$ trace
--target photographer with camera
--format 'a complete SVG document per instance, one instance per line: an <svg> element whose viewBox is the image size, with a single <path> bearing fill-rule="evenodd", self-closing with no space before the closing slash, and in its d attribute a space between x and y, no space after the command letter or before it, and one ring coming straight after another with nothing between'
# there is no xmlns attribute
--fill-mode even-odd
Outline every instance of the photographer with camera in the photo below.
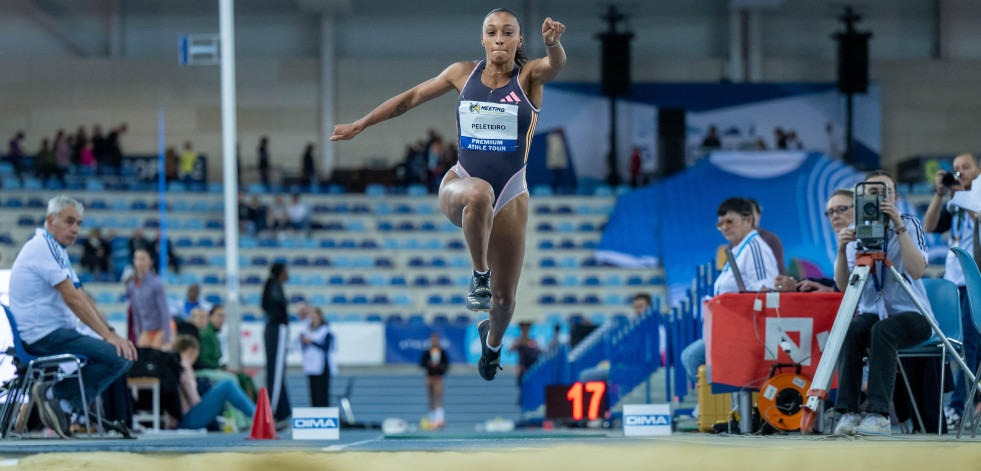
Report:
<svg viewBox="0 0 981 471"><path fill-rule="evenodd" d="M838 398L835 408L844 414L835 429L834 434L854 434L856 430L887 435L891 433L889 414L897 370L897 350L915 345L929 338L932 332L930 323L923 318L916 305L883 262L876 261L858 301L857 313L851 320L841 348L838 370ZM861 183L856 190L854 224L839 231L838 253L835 264L835 281L839 290L846 291L859 252L884 252L931 317L932 313L921 278L927 264L927 250L923 228L915 216L900 214L895 205L898 198L893 178L884 171L873 171L866 175L864 188ZM863 361L868 356L867 404L865 416L860 415Z"/></svg>
<svg viewBox="0 0 981 471"><path fill-rule="evenodd" d="M981 168L976 157L970 154L957 155L953 161L953 174L942 170L938 171L935 177L936 191L927 210L924 221L924 227L928 232L937 233L949 232L948 244L950 248L957 247L963 248L970 254L974 254L976 214L948 202L944 204L944 196L952 197L955 191L971 190L973 181L981 174ZM956 284L960 292L961 310L964 337L963 342L965 363L976 371L981 358L981 339L976 329L972 328L973 324L967 298L964 275L958 261L952 251L947 251L944 278ZM963 375L954 374L954 392L945 411L949 428L957 423L964 410L967 391L967 385Z"/></svg>

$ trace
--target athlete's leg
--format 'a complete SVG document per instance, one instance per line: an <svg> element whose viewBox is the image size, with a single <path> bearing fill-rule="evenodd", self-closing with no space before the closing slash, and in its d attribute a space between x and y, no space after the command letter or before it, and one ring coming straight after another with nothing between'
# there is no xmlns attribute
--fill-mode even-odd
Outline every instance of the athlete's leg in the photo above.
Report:
<svg viewBox="0 0 981 471"><path fill-rule="evenodd" d="M483 272L488 270L488 243L493 223L493 205L495 196L491 185L481 179L473 177L461 177L453 171L449 171L444 177L439 189L439 200L441 208L450 221L462 228L469 248L475 270Z"/></svg>
<svg viewBox="0 0 981 471"><path fill-rule="evenodd" d="M490 313L490 326L487 342L489 346L496 347L501 345L504 334L511 320L515 307L515 299L525 251L528 201L528 194L524 193L514 198L503 207L494 218L494 224L490 235L488 257L493 276L491 280L492 306Z"/></svg>

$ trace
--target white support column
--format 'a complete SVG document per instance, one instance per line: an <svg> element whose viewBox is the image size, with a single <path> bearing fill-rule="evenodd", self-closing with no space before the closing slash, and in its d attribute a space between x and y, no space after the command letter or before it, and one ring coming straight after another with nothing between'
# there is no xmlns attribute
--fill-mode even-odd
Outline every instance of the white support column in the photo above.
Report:
<svg viewBox="0 0 981 471"><path fill-rule="evenodd" d="M233 0L219 0L221 63L221 85L223 181L226 271L226 288L225 305L228 328L229 368L238 369L241 365L240 331L241 313L239 308L238 225L236 144L237 138L235 52Z"/></svg>
<svg viewBox="0 0 981 471"><path fill-rule="evenodd" d="M743 51L744 37L743 19L742 10L736 9L731 9L729 13L729 53L728 74L729 80L736 83L745 81L745 67Z"/></svg>
<svg viewBox="0 0 981 471"><path fill-rule="evenodd" d="M761 82L764 80L763 73L763 32L762 11L757 9L753 9L746 12L747 20L745 24L746 28L746 37L748 72L747 77L749 82Z"/></svg>
<svg viewBox="0 0 981 471"><path fill-rule="evenodd" d="M320 147L321 163L319 172L322 177L329 178L336 165L336 145L328 139L333 133L333 129L336 123L336 51L337 45L336 36L335 17L333 13L325 12L320 17L320 97L321 143Z"/></svg>

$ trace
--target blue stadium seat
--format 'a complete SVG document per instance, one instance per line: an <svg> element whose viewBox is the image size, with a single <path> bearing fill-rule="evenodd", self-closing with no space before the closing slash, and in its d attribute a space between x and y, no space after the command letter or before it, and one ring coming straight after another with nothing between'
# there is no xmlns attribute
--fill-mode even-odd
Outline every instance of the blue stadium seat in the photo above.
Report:
<svg viewBox="0 0 981 471"><path fill-rule="evenodd" d="M396 275L391 278L390 282L389 282L391 286L407 286L407 282L405 278L404 277L400 275Z"/></svg>
<svg viewBox="0 0 981 471"><path fill-rule="evenodd" d="M177 240L176 245L178 247L182 248L193 247L193 240L189 237L182 237Z"/></svg>
<svg viewBox="0 0 981 471"><path fill-rule="evenodd" d="M27 208L35 209L46 208L46 202L40 198L33 197L28 200L27 204Z"/></svg>
<svg viewBox="0 0 981 471"><path fill-rule="evenodd" d="M455 286L462 286L460 287L468 286L471 280L471 276L469 275L459 275L458 277L457 275L455 282Z"/></svg>
<svg viewBox="0 0 981 471"><path fill-rule="evenodd" d="M226 259L224 255L212 255L208 257L209 265L214 267L225 266L226 264Z"/></svg>
<svg viewBox="0 0 981 471"><path fill-rule="evenodd" d="M581 248L584 249L594 250L598 248L599 243L595 240L586 240L582 242Z"/></svg>
<svg viewBox="0 0 981 471"><path fill-rule="evenodd" d="M597 295L589 294L585 296L584 295L582 302L583 304L592 305L597 305L601 303L600 299Z"/></svg>
<svg viewBox="0 0 981 471"><path fill-rule="evenodd" d="M564 304L578 304L578 298L573 294L567 294L562 297L559 301L559 303Z"/></svg>
<svg viewBox="0 0 981 471"><path fill-rule="evenodd" d="M213 219L209 219L205 224L205 228L208 229L220 230L224 227L222 222L221 220Z"/></svg>
<svg viewBox="0 0 981 471"><path fill-rule="evenodd" d="M245 277L244 282L245 285L260 285L264 283L262 278L260 276L256 275L249 275Z"/></svg>
<svg viewBox="0 0 981 471"><path fill-rule="evenodd" d="M608 305L622 305L626 304L624 297L620 294L610 293L612 294L606 294L603 299L603 304Z"/></svg>
<svg viewBox="0 0 981 471"><path fill-rule="evenodd" d="M316 293L311 296L310 300L310 304L315 307L320 306L324 306L328 304L329 300L326 295L320 293Z"/></svg>
<svg viewBox="0 0 981 471"><path fill-rule="evenodd" d="M559 233L570 233L575 232L576 229L574 224L568 221L560 222L556 229Z"/></svg>
<svg viewBox="0 0 981 471"><path fill-rule="evenodd" d="M24 207L24 204L20 197L16 196L11 196L5 201L5 206L9 208L20 208ZM8 188L5 185L4 188Z"/></svg>
<svg viewBox="0 0 981 471"><path fill-rule="evenodd" d="M17 221L18 226L25 227L31 227L35 226L35 222L33 218L30 216L20 216Z"/></svg>
<svg viewBox="0 0 981 471"><path fill-rule="evenodd" d="M392 223L388 221L380 221L377 226L377 230L383 232L388 232L393 231L394 227Z"/></svg>
<svg viewBox="0 0 981 471"><path fill-rule="evenodd" d="M579 267L579 262L577 258L571 257L563 257L560 262L559 267L569 269L574 269Z"/></svg>
<svg viewBox="0 0 981 471"><path fill-rule="evenodd" d="M350 257L342 256L338 257L335 257L333 261L335 267L340 268L352 268L353 262Z"/></svg>
<svg viewBox="0 0 981 471"><path fill-rule="evenodd" d="M588 276L584 279L583 284L585 286L598 286L601 284L599 278L595 276Z"/></svg>
<svg viewBox="0 0 981 471"><path fill-rule="evenodd" d="M412 285L416 287L426 287L430 286L430 280L425 276L417 276L413 281Z"/></svg>
<svg viewBox="0 0 981 471"><path fill-rule="evenodd" d="M368 279L368 285L374 287L380 287L387 286L389 282L387 278L383 275L377 274L371 274Z"/></svg>
<svg viewBox="0 0 981 471"><path fill-rule="evenodd" d="M550 207L546 205L539 205L534 209L534 213L537 214L547 215L552 213L551 207Z"/></svg>
<svg viewBox="0 0 981 471"><path fill-rule="evenodd" d="M543 239L539 244L538 248L542 250L547 250L556 248L555 247L555 245L551 240L547 239Z"/></svg>
<svg viewBox="0 0 981 471"><path fill-rule="evenodd" d="M549 197L553 195L552 190L550 186L544 185L536 185L532 187L531 193L533 197Z"/></svg>
<svg viewBox="0 0 981 471"><path fill-rule="evenodd" d="M209 294L205 296L205 300L209 303L214 304L222 304L222 299L220 295L216 294Z"/></svg>
<svg viewBox="0 0 981 471"><path fill-rule="evenodd" d="M338 304L342 305L348 303L348 300L346 296L342 294L336 294L331 297L331 304Z"/></svg>
<svg viewBox="0 0 981 471"><path fill-rule="evenodd" d="M540 283L543 286L556 286L559 284L558 283L555 277L551 276L543 276Z"/></svg>
<svg viewBox="0 0 981 471"><path fill-rule="evenodd" d="M318 214L326 213L330 213L332 208L328 205L324 204L317 204L312 207L312 212Z"/></svg>
<svg viewBox="0 0 981 471"><path fill-rule="evenodd" d="M402 305L407 306L412 304L411 298L406 294L400 293L393 296L392 303L395 305Z"/></svg>
<svg viewBox="0 0 981 471"><path fill-rule="evenodd" d="M395 324L401 324L405 322L405 320L401 315L397 314L389 314L387 318L386 319L386 323Z"/></svg>
<svg viewBox="0 0 981 471"><path fill-rule="evenodd" d="M370 314L365 317L365 321L368 322L382 322L382 318L380 314Z"/></svg>
<svg viewBox="0 0 981 471"><path fill-rule="evenodd" d="M571 206L565 205L560 205L555 211L556 214L561 214L566 215L573 214L573 209Z"/></svg>
<svg viewBox="0 0 981 471"><path fill-rule="evenodd" d="M334 239L326 238L320 240L319 245L320 248L333 248L337 247L337 243Z"/></svg>
<svg viewBox="0 0 981 471"><path fill-rule="evenodd" d="M539 299L539 304L546 305L551 305L556 303L557 301L554 295L542 295Z"/></svg>
<svg viewBox="0 0 981 471"><path fill-rule="evenodd" d="M375 265L375 261L372 257L365 256L354 257L353 264L354 268L370 268Z"/></svg>
<svg viewBox="0 0 981 471"><path fill-rule="evenodd" d="M455 233L459 232L460 228L455 225L450 221L446 220L440 224L440 232L448 232Z"/></svg>
<svg viewBox="0 0 981 471"><path fill-rule="evenodd" d="M410 221L404 221L400 223L399 223L397 227L397 230L402 231L412 231L416 230L416 228L414 224Z"/></svg>
<svg viewBox="0 0 981 471"><path fill-rule="evenodd" d="M367 284L367 283L364 277L360 275L353 275L348 279L347 284L351 286L363 286Z"/></svg>
<svg viewBox="0 0 981 471"><path fill-rule="evenodd" d="M584 317L581 315L577 314L573 314L568 317L569 324L572 325L579 325L583 323Z"/></svg>
<svg viewBox="0 0 981 471"><path fill-rule="evenodd" d="M547 257L540 259L539 266L543 268L552 268L556 267L556 263L554 259Z"/></svg>
<svg viewBox="0 0 981 471"><path fill-rule="evenodd" d="M436 268L443 268L447 266L447 262L444 258L440 257L433 257L431 261L430 266Z"/></svg>
<svg viewBox="0 0 981 471"><path fill-rule="evenodd" d="M455 325L456 324L463 325L468 324L472 322L472 317L466 314L458 314L454 320Z"/></svg>
<svg viewBox="0 0 981 471"><path fill-rule="evenodd" d="M587 222L583 223L578 226L578 231L581 232L593 232L597 230L596 226L594 224Z"/></svg>
<svg viewBox="0 0 981 471"><path fill-rule="evenodd" d="M131 210L136 211L144 211L148 209L148 205L146 201L140 200L136 200L131 203L130 208Z"/></svg>
<svg viewBox="0 0 981 471"><path fill-rule="evenodd" d="M201 284L201 278L198 274L194 273L184 273L180 275L182 284L190 285L191 284Z"/></svg>
<svg viewBox="0 0 981 471"><path fill-rule="evenodd" d="M367 204L361 203L357 203L352 208L352 213L357 214L371 214L371 209Z"/></svg>
<svg viewBox="0 0 981 471"><path fill-rule="evenodd" d="M448 316L444 314L436 314L432 319L432 324L445 325L450 323Z"/></svg>
<svg viewBox="0 0 981 471"><path fill-rule="evenodd" d="M250 263L252 267L253 266L264 267L269 265L269 261L266 257L262 256L253 256Z"/></svg>
<svg viewBox="0 0 981 471"><path fill-rule="evenodd" d="M437 286L451 286L453 285L453 281L450 277L443 275L439 276L438 276L434 283Z"/></svg>
<svg viewBox="0 0 981 471"><path fill-rule="evenodd" d="M185 220L183 225L184 229L193 230L204 230L204 222L200 219L195 218L191 218Z"/></svg>
<svg viewBox="0 0 981 471"><path fill-rule="evenodd" d="M354 304L359 305L363 305L368 304L368 300L367 296L362 294L357 294L359 295L354 295L351 299L351 303Z"/></svg>
<svg viewBox="0 0 981 471"><path fill-rule="evenodd" d="M619 275L608 275L604 280L604 285L609 286L624 286L625 284L623 277Z"/></svg>
<svg viewBox="0 0 981 471"><path fill-rule="evenodd" d="M394 213L393 209L391 205L386 203L380 203L374 206L374 213L378 215L390 215Z"/></svg>
<svg viewBox="0 0 981 471"><path fill-rule="evenodd" d="M353 221L349 221L346 226L345 229L350 232L365 232L366 228L363 222L359 220L355 220Z"/></svg>
<svg viewBox="0 0 981 471"><path fill-rule="evenodd" d="M322 256L314 259L313 264L314 266L319 267L328 267L332 265L331 260L327 257L322 257Z"/></svg>
<svg viewBox="0 0 981 471"><path fill-rule="evenodd" d="M327 286L327 278L319 274L315 274L310 276L305 279L305 285L310 286Z"/></svg>
<svg viewBox="0 0 981 471"><path fill-rule="evenodd" d="M568 239L563 239L560 243L559 248L567 250L576 248L576 243L574 240Z"/></svg>
<svg viewBox="0 0 981 471"><path fill-rule="evenodd" d="M607 319L605 315L600 313L598 313L590 316L590 320L592 324L596 325L600 325L605 324Z"/></svg>
<svg viewBox="0 0 981 471"><path fill-rule="evenodd" d="M424 232L436 232L439 230L435 222L429 221L425 221L420 224L419 229Z"/></svg>
<svg viewBox="0 0 981 471"><path fill-rule="evenodd" d="M386 305L390 304L390 300L386 295L382 294L378 294L373 296L371 300L371 304L380 305Z"/></svg>
<svg viewBox="0 0 981 471"><path fill-rule="evenodd" d="M258 246L264 248L274 248L278 246L278 241L274 238L269 237L265 237L258 240ZM244 237L240 241L240 246L242 241L244 241Z"/></svg>
<svg viewBox="0 0 981 471"><path fill-rule="evenodd" d="M595 258L589 257L584 259L583 258L581 265L583 267L596 267L600 266L600 263Z"/></svg>
<svg viewBox="0 0 981 471"><path fill-rule="evenodd" d="M295 294L290 297L290 303L293 304L305 302L305 297L301 294Z"/></svg>
<svg viewBox="0 0 981 471"><path fill-rule="evenodd" d="M465 243L459 240L450 240L447 244L446 248L452 250L462 250L466 248Z"/></svg>
<svg viewBox="0 0 981 471"><path fill-rule="evenodd" d="M189 266L207 266L207 260L204 256L200 255L193 255L187 260L186 264Z"/></svg>
<svg viewBox="0 0 981 471"><path fill-rule="evenodd" d="M0 234L0 245L14 245L15 243L13 239L10 235L11 234Z"/></svg>
<svg viewBox="0 0 981 471"><path fill-rule="evenodd" d="M206 274L203 278L203 280L202 280L204 284L220 284L222 283L221 278L219 275L213 274Z"/></svg>
<svg viewBox="0 0 981 471"><path fill-rule="evenodd" d="M578 205L576 209L576 213L580 215L589 215L594 213L594 209L592 205L584 204L580 204L582 205Z"/></svg>
<svg viewBox="0 0 981 471"><path fill-rule="evenodd" d="M540 223L536 228L537 233L538 232L554 232L555 230L551 223L545 222L544 223Z"/></svg>
<svg viewBox="0 0 981 471"><path fill-rule="evenodd" d="M412 257L408 262L408 266L411 268L423 268L427 266L426 261L423 259L419 257Z"/></svg>
<svg viewBox="0 0 981 471"><path fill-rule="evenodd" d="M293 260L289 263L293 266L300 267L306 267L311 265L310 259L305 256L298 256L293 258Z"/></svg>
<svg viewBox="0 0 981 471"><path fill-rule="evenodd" d="M378 244L375 240L371 239L365 239L361 241L358 247L362 249L373 250L379 248Z"/></svg>
<svg viewBox="0 0 981 471"><path fill-rule="evenodd" d="M408 319L408 323L413 324L425 324L425 320L423 316L418 314L412 314L414 315L410 315Z"/></svg>
<svg viewBox="0 0 981 471"><path fill-rule="evenodd" d="M345 284L343 276L337 275L331 275L328 280L328 284L334 286L341 286Z"/></svg>
<svg viewBox="0 0 981 471"><path fill-rule="evenodd" d="M261 294L257 293L250 293L244 296L245 300L245 304L250 305L261 305Z"/></svg>
<svg viewBox="0 0 981 471"><path fill-rule="evenodd" d="M112 304L115 300L112 294L107 292L99 292L96 296L96 304Z"/></svg>
<svg viewBox="0 0 981 471"><path fill-rule="evenodd" d="M124 199L113 199L110 203L110 207L113 211L124 212L129 210L129 203Z"/></svg>

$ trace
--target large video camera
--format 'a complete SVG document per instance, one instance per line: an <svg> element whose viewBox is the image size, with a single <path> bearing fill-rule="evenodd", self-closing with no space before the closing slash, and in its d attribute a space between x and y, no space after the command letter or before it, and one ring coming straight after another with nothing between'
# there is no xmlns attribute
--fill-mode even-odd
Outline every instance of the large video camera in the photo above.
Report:
<svg viewBox="0 0 981 471"><path fill-rule="evenodd" d="M886 217L881 209L881 204L887 195L888 187L884 182L861 182L856 185L854 200L856 237L858 241L860 252L880 252L884 251L886 232Z"/></svg>

